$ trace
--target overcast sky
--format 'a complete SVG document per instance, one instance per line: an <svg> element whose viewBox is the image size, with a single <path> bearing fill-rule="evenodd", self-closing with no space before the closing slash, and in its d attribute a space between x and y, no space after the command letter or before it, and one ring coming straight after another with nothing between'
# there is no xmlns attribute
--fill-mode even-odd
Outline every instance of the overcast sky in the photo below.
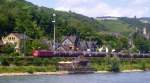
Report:
<svg viewBox="0 0 150 83"><path fill-rule="evenodd" d="M150 0L26 0L40 6L44 6L49 8L53 8L57 10L69 11L70 10L77 13L85 15L90 17L105 16L122 16L135 17L133 16L142 17L150 17Z"/></svg>

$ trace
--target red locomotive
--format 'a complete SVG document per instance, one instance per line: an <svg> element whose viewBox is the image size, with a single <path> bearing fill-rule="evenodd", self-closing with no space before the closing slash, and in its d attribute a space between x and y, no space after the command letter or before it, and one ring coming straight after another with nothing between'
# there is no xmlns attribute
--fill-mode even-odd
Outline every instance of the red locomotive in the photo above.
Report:
<svg viewBox="0 0 150 83"><path fill-rule="evenodd" d="M33 56L36 57L52 57L54 54L54 52L49 50L34 50L32 53Z"/></svg>

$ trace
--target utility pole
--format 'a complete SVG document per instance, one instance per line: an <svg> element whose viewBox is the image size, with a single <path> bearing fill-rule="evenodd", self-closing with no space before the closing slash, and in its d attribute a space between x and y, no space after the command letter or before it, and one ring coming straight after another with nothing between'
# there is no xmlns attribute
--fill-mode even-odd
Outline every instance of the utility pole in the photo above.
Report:
<svg viewBox="0 0 150 83"><path fill-rule="evenodd" d="M54 24L54 32L53 37L54 35L53 44L53 50L55 51L56 46L54 45L56 45L55 41L56 39L56 35L55 31L57 30L55 30L56 26L55 28L56 19L56 15L57 14L53 13L53 21L52 21Z"/></svg>
<svg viewBox="0 0 150 83"><path fill-rule="evenodd" d="M24 31L23 36L23 56L27 55L26 54L26 36L25 38L26 33Z"/></svg>

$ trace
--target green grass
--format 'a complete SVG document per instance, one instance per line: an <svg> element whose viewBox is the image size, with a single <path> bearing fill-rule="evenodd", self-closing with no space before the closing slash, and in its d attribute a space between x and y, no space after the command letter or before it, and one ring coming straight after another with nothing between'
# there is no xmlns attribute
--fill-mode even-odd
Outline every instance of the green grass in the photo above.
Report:
<svg viewBox="0 0 150 83"><path fill-rule="evenodd" d="M130 59L126 60L121 60L117 62L117 65L116 62L115 60L115 63L116 65L111 65L114 63L114 61L111 61L108 57L107 59L105 58L92 58L92 61L91 66L97 70L97 71L101 71L106 70L104 71L109 71L113 68L111 67L117 67L121 70L119 71L128 70L138 69L143 70L150 70L150 59L149 58L147 59L135 59L131 61Z"/></svg>
<svg viewBox="0 0 150 83"><path fill-rule="evenodd" d="M48 71L55 72L56 71L56 67L54 66L0 66L0 73L13 73L11 72L16 73L22 73L29 72L27 73L40 72L50 72Z"/></svg>
<svg viewBox="0 0 150 83"><path fill-rule="evenodd" d="M6 57L4 58L0 57L0 63L1 61L0 69L0 73L17 73L24 72L22 73L26 72L30 73L37 72L48 72L52 71L53 72L57 71L57 65L58 61L64 60L68 60L68 58L64 58L62 59L58 58L54 58L46 59L48 58L43 59L37 58L32 58L28 59L24 58L6 58ZM133 60L129 59L123 60L121 58L121 60L116 57L107 57L103 58L90 58L91 62L91 67L95 68L98 71L114 71L118 70L116 71L128 70L137 69L146 70L150 70L150 58L140 59L131 59Z"/></svg>
<svg viewBox="0 0 150 83"><path fill-rule="evenodd" d="M132 26L131 28L127 23L124 23L118 20L119 21L115 21L108 20L104 21L100 21L100 23L104 25L106 29L110 32L117 32L125 34L127 34L133 31L134 30Z"/></svg>

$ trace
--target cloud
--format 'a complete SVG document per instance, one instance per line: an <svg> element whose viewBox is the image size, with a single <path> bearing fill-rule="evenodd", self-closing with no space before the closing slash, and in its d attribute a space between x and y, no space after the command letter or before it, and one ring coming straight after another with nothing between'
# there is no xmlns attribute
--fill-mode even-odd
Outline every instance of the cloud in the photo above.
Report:
<svg viewBox="0 0 150 83"><path fill-rule="evenodd" d="M130 1L128 5L124 8L121 8L125 10L124 11L123 13L128 16L132 16L135 15L139 17L146 16L148 16L148 13L150 13L149 11L150 11L149 5L150 7L150 1L148 0L134 0Z"/></svg>
<svg viewBox="0 0 150 83"><path fill-rule="evenodd" d="M109 3L107 1L107 3L102 0L57 0L58 3L56 4L55 8L58 10L63 10L67 11L71 10L71 11L79 13L85 15L92 17L103 16L127 16L132 17L136 15L136 16L140 17L144 16L148 14L150 10L149 6L150 1L148 0L131 0L133 1L126 0L129 2L124 5L126 6L120 6L116 4L115 5L115 6L111 4L113 2ZM115 4L115 1L114 2Z"/></svg>
<svg viewBox="0 0 150 83"><path fill-rule="evenodd" d="M106 15L111 12L115 15L119 15L118 14L116 11L112 11L112 8L111 7L100 0L59 0L59 2L57 4L56 9L59 10L63 10L67 11L71 10L71 11L75 12L89 16L94 17L106 14Z"/></svg>
<svg viewBox="0 0 150 83"><path fill-rule="evenodd" d="M119 0L115 1L111 0L26 0L32 2L40 6L45 6L50 8L54 8L58 10L62 10L67 11L71 10L71 11L81 14L91 17L104 16L125 16L132 17L136 15L137 17L150 16L149 14L150 12L150 0Z"/></svg>

